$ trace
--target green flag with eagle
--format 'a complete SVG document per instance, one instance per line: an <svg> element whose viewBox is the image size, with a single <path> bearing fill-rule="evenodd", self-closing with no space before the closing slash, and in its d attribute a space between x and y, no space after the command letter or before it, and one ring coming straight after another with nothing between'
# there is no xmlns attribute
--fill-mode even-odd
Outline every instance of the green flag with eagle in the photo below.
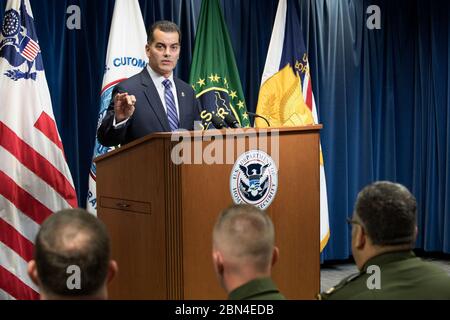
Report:
<svg viewBox="0 0 450 320"><path fill-rule="evenodd" d="M189 80L202 106L203 111L201 115L202 124L204 131L215 127L211 123L212 115L217 115L223 119L227 113L233 114L242 127L249 127L250 125L244 96L234 55L230 39L226 25L222 15L220 5L218 0L203 0L202 2L198 27L196 34L195 45Z"/></svg>

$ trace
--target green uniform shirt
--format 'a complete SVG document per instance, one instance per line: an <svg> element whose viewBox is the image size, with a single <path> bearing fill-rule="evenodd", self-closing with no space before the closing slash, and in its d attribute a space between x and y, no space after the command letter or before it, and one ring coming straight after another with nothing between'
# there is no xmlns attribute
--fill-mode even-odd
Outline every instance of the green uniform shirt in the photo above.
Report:
<svg viewBox="0 0 450 320"><path fill-rule="evenodd" d="M284 300L286 299L279 291L273 282L270 278L259 278L251 281L239 287L232 291L229 295L229 300Z"/></svg>
<svg viewBox="0 0 450 320"><path fill-rule="evenodd" d="M394 299L450 299L450 276L444 271L434 265L419 258L411 251L401 251L382 254L371 259L364 265L362 271L346 278L341 281L338 285L319 295L319 299L341 300L354 299L363 299L367 300L380 299L387 300ZM379 266L380 288L369 289L369 285L375 285L374 278L375 273L370 266Z"/></svg>

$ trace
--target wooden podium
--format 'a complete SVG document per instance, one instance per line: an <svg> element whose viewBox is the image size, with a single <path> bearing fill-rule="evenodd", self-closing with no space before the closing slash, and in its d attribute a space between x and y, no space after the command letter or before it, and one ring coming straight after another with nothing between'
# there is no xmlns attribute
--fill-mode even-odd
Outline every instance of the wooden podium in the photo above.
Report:
<svg viewBox="0 0 450 320"><path fill-rule="evenodd" d="M321 126L268 129L246 129L198 132L185 133L181 143L169 133L154 134L131 143L96 159L97 169L97 204L98 216L108 227L112 243L112 258L118 262L119 272L109 287L110 299L155 299L159 300L198 299L225 299L226 295L216 279L211 258L212 246L212 229L220 211L233 203L230 188L230 176L235 162L243 152L259 148L278 160L278 192L267 211L274 223L276 244L280 250L280 258L273 270L273 277L281 292L289 299L314 299L320 289L319 172L319 133ZM176 164L172 161L175 148L184 147L183 157L192 151L192 163ZM226 164L202 163L202 155L220 157L220 151Z"/></svg>

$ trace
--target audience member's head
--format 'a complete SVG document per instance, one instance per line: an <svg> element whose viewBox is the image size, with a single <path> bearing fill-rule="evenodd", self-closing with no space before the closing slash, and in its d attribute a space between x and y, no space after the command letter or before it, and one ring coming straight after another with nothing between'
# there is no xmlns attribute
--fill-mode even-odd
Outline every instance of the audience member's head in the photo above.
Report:
<svg viewBox="0 0 450 320"><path fill-rule="evenodd" d="M399 184L385 181L373 183L365 187L358 195L356 202L352 220L349 221L353 224L352 233L352 250L357 266L361 269L366 261L374 256L387 252L412 249L414 245L417 233L416 220L416 201L414 196L409 192L407 188Z"/></svg>
<svg viewBox="0 0 450 320"><path fill-rule="evenodd" d="M115 261L110 260L110 240L105 226L98 218L81 209L68 209L54 213L44 221L36 238L35 245L34 260L29 262L28 271L30 277L39 287L41 299L107 299L107 285L117 272L117 265Z"/></svg>
<svg viewBox="0 0 450 320"><path fill-rule="evenodd" d="M213 261L215 270L221 284L228 293L240 286L254 279L261 278L270 277L271 273L271 269L278 257L278 250L274 245L274 227L270 218L265 212L251 205L235 205L223 211L220 215L215 225L213 232Z"/></svg>

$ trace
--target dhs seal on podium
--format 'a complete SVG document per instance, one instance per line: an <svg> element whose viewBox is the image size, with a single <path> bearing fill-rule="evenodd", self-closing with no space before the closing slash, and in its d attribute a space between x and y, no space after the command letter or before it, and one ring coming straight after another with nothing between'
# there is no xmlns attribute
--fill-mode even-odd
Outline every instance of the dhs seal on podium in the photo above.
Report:
<svg viewBox="0 0 450 320"><path fill-rule="evenodd" d="M278 170L274 161L267 153L259 150L251 150L241 155L237 160L233 168L230 179L230 190L233 200L236 204L245 203L253 205L263 210L268 208L276 196L278 185Z"/></svg>

